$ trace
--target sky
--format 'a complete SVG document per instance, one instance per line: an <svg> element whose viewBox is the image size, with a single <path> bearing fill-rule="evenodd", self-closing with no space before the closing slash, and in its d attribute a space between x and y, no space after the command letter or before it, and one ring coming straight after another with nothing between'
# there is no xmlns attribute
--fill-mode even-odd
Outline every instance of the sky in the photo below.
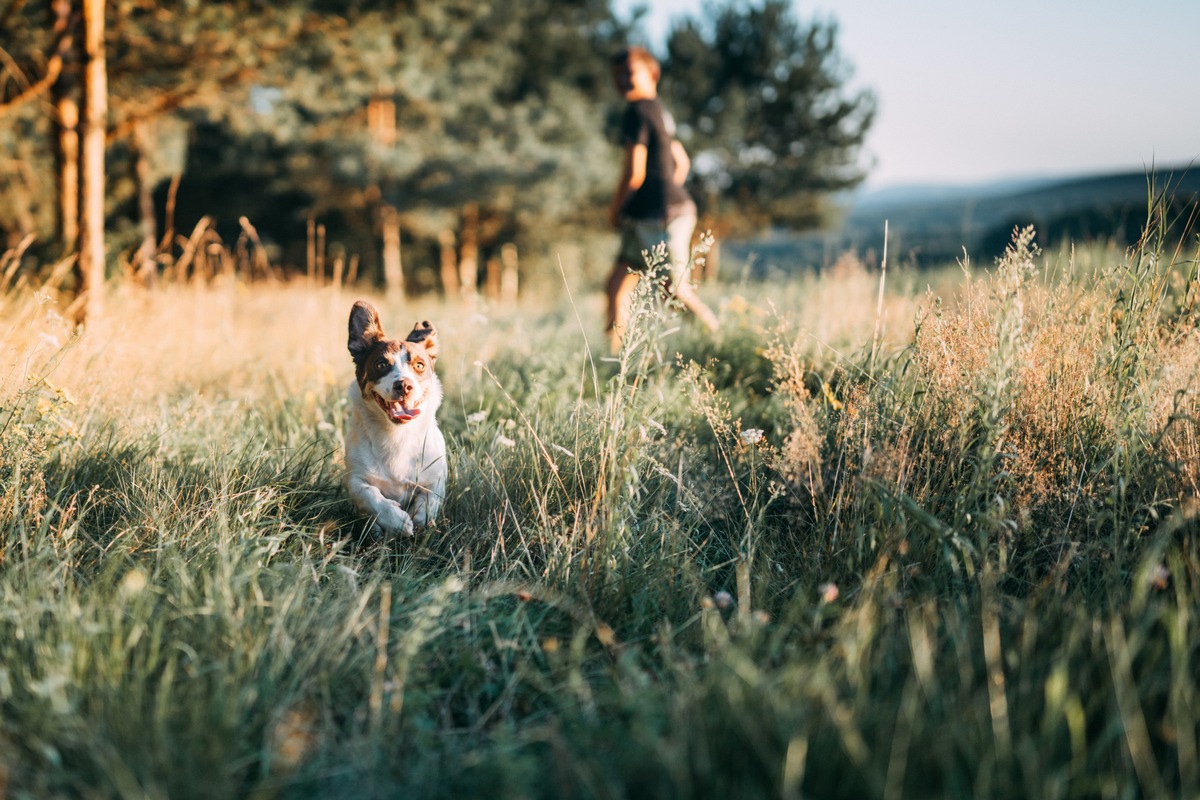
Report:
<svg viewBox="0 0 1200 800"><path fill-rule="evenodd" d="M1200 0L923 0L819 0L794 4L799 20L836 20L841 56L853 69L850 88L872 88L879 102L876 120L866 142L864 161L870 167L867 188L919 184L966 184L996 180L1062 176L1196 164L1200 170L1200 58L1196 43L1200 25ZM649 10L644 22L649 45L658 53L671 22L685 15L702 16L704 0L614 0L623 16L640 4Z"/></svg>

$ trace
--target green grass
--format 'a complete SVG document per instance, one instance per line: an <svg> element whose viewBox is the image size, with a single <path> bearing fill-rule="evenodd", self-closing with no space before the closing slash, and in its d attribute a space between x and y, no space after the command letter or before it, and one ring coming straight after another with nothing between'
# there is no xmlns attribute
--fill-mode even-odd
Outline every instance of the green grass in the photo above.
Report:
<svg viewBox="0 0 1200 800"><path fill-rule="evenodd" d="M42 312L15 299L6 307L0 449L0 781L11 797L1159 797L1200 795L1200 622L1200 426L1195 254L1162 252L1152 241L1134 252L1039 253L1023 235L989 274L972 270L944 297L924 296L921 276L890 275L885 348L872 364L876 277L854 265L786 286L706 287L725 324L715 340L640 297L643 316L618 360L601 359L595 305L497 310L385 308L384 321L398 330L414 313L440 324L452 479L442 521L408 541L367 543L338 483L342 394L351 370L341 347L349 301L302 289L163 293L114 299L134 322L90 331L74 346L36 350Z"/></svg>

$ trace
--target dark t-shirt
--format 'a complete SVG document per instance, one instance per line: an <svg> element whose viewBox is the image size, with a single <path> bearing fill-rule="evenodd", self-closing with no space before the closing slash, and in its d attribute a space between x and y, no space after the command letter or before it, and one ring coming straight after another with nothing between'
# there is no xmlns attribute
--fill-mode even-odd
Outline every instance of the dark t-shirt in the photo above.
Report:
<svg viewBox="0 0 1200 800"><path fill-rule="evenodd" d="M627 147L639 144L645 145L647 149L646 175L643 184L628 198L621 211L622 216L638 220L670 220L695 209L693 202L684 189L674 183L675 161L671 148L674 137L674 123L657 99L644 99L628 103L621 122L622 144Z"/></svg>

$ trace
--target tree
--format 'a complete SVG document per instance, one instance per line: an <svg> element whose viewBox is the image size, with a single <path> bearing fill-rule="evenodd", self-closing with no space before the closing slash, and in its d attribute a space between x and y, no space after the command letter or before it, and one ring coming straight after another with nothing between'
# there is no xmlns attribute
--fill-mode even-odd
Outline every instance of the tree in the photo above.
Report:
<svg viewBox="0 0 1200 800"><path fill-rule="evenodd" d="M105 276L105 242L104 233L105 215L105 147L107 132L108 94L105 43L105 0L83 0L85 75L84 133L80 156L81 189L78 273L79 277L78 292L83 304L77 315L81 321L89 314L98 312L102 306Z"/></svg>
<svg viewBox="0 0 1200 800"><path fill-rule="evenodd" d="M48 225L54 208L46 199L53 197L52 182L43 180L49 169L49 151L41 147L48 138L48 119L46 98L70 70L71 53L78 48L69 0L31 4L13 0L0 8L0 81L0 193L0 246L10 246L30 234L36 235ZM77 223L77 214L73 214L67 224Z"/></svg>
<svg viewBox="0 0 1200 800"><path fill-rule="evenodd" d="M607 55L622 32L603 0L499 0L490 4L454 0L401 6L364 2L312 29L262 77L277 92L260 124L278 143L285 144L306 167L293 173L297 188L313 196L312 214L340 213L355 226L382 225L388 241L398 241L390 225L401 225L408 237L434 244L445 231L478 221L480 248L499 248L504 237L539 234L590 204L598 189L609 186L613 160L604 133L604 111L609 95ZM581 159L580 153L597 153L597 158Z"/></svg>
<svg viewBox="0 0 1200 800"><path fill-rule="evenodd" d="M696 195L705 212L719 214L727 226L744 232L773 225L795 228L819 226L825 214L825 199L832 193L852 188L866 176L859 162L859 149L874 118L875 102L870 91L851 92L845 87L851 72L838 55L836 23L818 21L805 25L794 17L789 0L764 0L760 6L732 0L724 6L706 8L707 22L688 17L675 25L668 35L661 94L678 121L681 140L692 154Z"/></svg>
<svg viewBox="0 0 1200 800"><path fill-rule="evenodd" d="M179 194L181 224L186 226L185 201L206 215L219 209L218 230L237 236L237 218L249 215L265 238L284 243L303 242L304 218L323 217L330 245L369 259L384 241L394 275L400 238L436 253L441 233L463 227L481 265L507 242L551 241L566 223L594 220L611 180L613 144L605 138L604 114L612 99L606 56L626 33L604 0L417 1L237 0L165 5L148 0L107 0L105 45L93 54L104 55L109 88L107 122L109 246L127 251L142 242L137 264L150 264L151 209L162 212L161 195L150 200L152 183L182 169L181 128L193 131L186 148L189 177ZM0 115L11 106L20 129L0 128L0 142L21 147L8 162L23 170L15 179L0 172L0 191L22 199L10 209L0 206L0 226L8 236L49 229L53 180L52 156L58 149L60 240L71 238L69 202L79 194L71 188L72 103L84 109L85 57L54 56L74 29L77 50L83 33L75 13L51 13L52 8L80 10L85 0L50 0L35 4L15 0L0 7L0 32L20 32L23 73L0 68ZM28 102L30 91L48 93L52 102ZM95 269L94 247L80 282ZM251 208L276 216L268 225Z"/></svg>

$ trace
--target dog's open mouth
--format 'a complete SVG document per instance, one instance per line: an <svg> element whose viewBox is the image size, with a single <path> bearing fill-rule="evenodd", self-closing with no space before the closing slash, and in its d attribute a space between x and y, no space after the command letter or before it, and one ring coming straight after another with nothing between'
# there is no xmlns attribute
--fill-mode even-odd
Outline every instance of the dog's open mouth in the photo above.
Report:
<svg viewBox="0 0 1200 800"><path fill-rule="evenodd" d="M420 409L416 408L406 408L401 401L388 402L377 392L373 394L376 402L394 424L400 424L408 422L420 414Z"/></svg>

